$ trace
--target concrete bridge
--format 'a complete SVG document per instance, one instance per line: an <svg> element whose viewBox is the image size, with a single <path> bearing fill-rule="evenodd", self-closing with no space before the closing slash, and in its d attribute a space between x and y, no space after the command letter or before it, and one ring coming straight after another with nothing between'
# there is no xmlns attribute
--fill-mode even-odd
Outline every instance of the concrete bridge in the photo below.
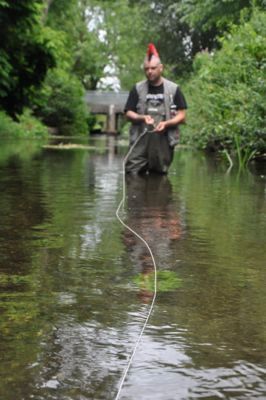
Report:
<svg viewBox="0 0 266 400"><path fill-rule="evenodd" d="M101 114L106 115L106 125L105 129L104 129L106 133L115 134L119 131L119 116L124 115L124 107L128 96L128 92L124 91L116 92L88 91L87 90L85 97L86 104L87 104L91 113L96 114Z"/></svg>

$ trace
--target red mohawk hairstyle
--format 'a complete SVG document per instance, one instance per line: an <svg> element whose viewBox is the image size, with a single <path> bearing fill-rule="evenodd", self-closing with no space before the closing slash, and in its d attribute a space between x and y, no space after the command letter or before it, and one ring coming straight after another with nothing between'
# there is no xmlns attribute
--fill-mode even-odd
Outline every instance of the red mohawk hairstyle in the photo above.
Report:
<svg viewBox="0 0 266 400"><path fill-rule="evenodd" d="M159 54L153 43L149 43L146 56L149 62L153 56L158 58L159 59L160 59Z"/></svg>

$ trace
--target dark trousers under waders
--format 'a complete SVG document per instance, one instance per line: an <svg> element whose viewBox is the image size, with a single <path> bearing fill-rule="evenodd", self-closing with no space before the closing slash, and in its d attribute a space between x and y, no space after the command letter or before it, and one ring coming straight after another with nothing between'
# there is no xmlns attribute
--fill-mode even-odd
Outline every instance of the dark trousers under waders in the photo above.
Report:
<svg viewBox="0 0 266 400"><path fill-rule="evenodd" d="M127 173L137 173L154 172L162 174L166 174L173 159L174 149L173 147L169 146L168 138L166 133L149 132L149 130L146 134L134 143L132 144L133 148L131 152L128 157L125 167Z"/></svg>

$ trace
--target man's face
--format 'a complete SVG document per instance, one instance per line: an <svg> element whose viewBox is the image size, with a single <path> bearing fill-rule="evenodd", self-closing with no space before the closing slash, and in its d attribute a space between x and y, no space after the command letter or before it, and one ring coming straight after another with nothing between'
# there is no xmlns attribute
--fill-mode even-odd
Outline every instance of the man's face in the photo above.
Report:
<svg viewBox="0 0 266 400"><path fill-rule="evenodd" d="M154 57L149 61L145 61L144 64L144 71L147 78L150 83L154 85L162 83L161 82L161 75L163 70L163 66L158 58Z"/></svg>

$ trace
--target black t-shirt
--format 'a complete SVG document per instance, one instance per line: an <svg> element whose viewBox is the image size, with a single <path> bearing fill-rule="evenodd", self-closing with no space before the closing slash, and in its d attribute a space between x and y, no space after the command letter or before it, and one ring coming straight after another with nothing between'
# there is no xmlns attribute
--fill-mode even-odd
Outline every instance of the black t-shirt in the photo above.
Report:
<svg viewBox="0 0 266 400"><path fill-rule="evenodd" d="M125 106L125 112L128 111L132 111L137 112L137 106L139 98L139 96L135 85L130 92ZM164 87L163 82L160 86L155 86L148 84L148 96L152 96L154 98L162 101L164 97ZM177 108L177 110L187 109L187 104L184 96L178 86L177 89L173 99L173 101Z"/></svg>

